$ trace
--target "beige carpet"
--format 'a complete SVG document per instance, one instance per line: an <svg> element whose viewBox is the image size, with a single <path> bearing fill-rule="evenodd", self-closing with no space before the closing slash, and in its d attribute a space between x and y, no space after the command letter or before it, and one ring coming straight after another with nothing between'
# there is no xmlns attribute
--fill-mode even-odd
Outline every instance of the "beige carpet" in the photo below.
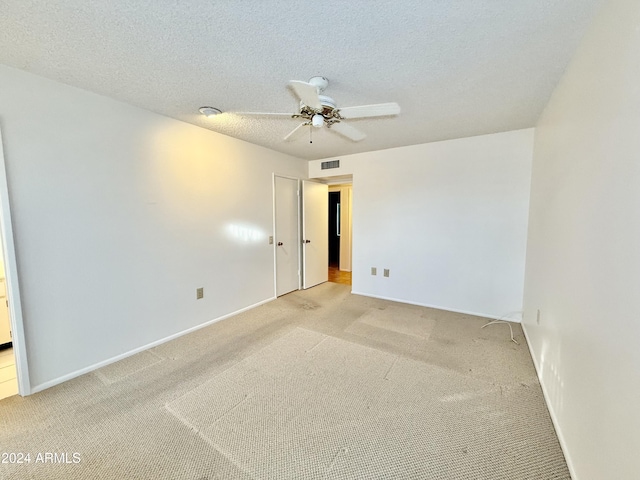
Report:
<svg viewBox="0 0 640 480"><path fill-rule="evenodd" d="M0 452L30 452L31 464L0 464L0 478L5 479L302 479L564 479L570 478L519 326L514 328L519 345L510 342L508 327L500 324L480 330L486 319L350 295L348 286L327 283L308 291L298 292L26 399L15 397L0 402ZM65 453L68 463L36 462L38 453Z"/></svg>

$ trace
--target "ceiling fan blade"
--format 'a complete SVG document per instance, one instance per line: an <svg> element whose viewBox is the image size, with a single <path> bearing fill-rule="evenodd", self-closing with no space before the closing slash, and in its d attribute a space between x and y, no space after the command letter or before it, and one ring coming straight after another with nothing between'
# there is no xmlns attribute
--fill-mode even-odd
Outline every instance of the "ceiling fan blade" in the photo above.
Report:
<svg viewBox="0 0 640 480"><path fill-rule="evenodd" d="M302 102L305 105L315 110L322 110L322 106L319 97L318 88L314 85L305 82L297 81L290 81L289 84L295 93Z"/></svg>
<svg viewBox="0 0 640 480"><path fill-rule="evenodd" d="M346 119L350 119L372 117L383 116L398 115L400 112L400 106L396 103L384 103L382 104L366 105L341 108L338 110L341 116Z"/></svg>
<svg viewBox="0 0 640 480"><path fill-rule="evenodd" d="M366 134L355 128L343 122L334 123L328 130L333 131L355 142L361 141L366 138Z"/></svg>
<svg viewBox="0 0 640 480"><path fill-rule="evenodd" d="M283 140L286 141L294 140L294 139L299 137L300 135L304 133L304 129L302 127L308 126L308 123L302 123L299 125L287 135L285 136Z"/></svg>
<svg viewBox="0 0 640 480"><path fill-rule="evenodd" d="M261 112L227 112L233 115L244 116L251 116L274 117L287 117L291 118L293 114L289 113L281 113Z"/></svg>

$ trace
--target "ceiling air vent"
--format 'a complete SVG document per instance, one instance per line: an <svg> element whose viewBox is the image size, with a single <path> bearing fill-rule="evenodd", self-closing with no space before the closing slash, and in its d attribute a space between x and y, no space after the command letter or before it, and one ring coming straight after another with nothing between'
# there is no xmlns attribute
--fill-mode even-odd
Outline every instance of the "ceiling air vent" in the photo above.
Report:
<svg viewBox="0 0 640 480"><path fill-rule="evenodd" d="M321 168L322 170L339 168L340 166L340 161L339 160L335 160L331 161L321 162Z"/></svg>

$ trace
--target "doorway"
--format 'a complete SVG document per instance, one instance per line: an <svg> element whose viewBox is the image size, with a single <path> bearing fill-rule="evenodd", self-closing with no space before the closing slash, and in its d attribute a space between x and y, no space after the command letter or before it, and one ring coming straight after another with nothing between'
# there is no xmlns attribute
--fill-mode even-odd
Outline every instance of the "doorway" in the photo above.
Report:
<svg viewBox="0 0 640 480"><path fill-rule="evenodd" d="M3 256L0 260L1 272L0 292L5 296L0 299L0 337L0 343L3 347L0 351L0 399L18 393L23 396L31 394L22 317L22 310L13 232L11 217L2 134L0 130L0 250ZM7 322L9 326L9 342L7 342L6 329Z"/></svg>
<svg viewBox="0 0 640 480"><path fill-rule="evenodd" d="M352 225L351 220L352 188L352 184L338 184L329 186L328 201L329 218L328 221L328 276L330 282L351 285L352 283L351 279Z"/></svg>
<svg viewBox="0 0 640 480"><path fill-rule="evenodd" d="M15 357L13 349L10 320L8 305L6 294L4 267L4 262L0 258L0 399L15 395L18 393L17 375L15 363Z"/></svg>
<svg viewBox="0 0 640 480"><path fill-rule="evenodd" d="M328 254L329 262L329 267L339 268L340 254L340 207L341 191L330 191L328 195L329 197L329 223L328 227L329 237L328 242L329 250Z"/></svg>
<svg viewBox="0 0 640 480"><path fill-rule="evenodd" d="M13 346L12 330L7 295L4 258L5 259L4 248L0 237L0 250L3 254L0 258L0 400L18 394L18 390L16 362Z"/></svg>

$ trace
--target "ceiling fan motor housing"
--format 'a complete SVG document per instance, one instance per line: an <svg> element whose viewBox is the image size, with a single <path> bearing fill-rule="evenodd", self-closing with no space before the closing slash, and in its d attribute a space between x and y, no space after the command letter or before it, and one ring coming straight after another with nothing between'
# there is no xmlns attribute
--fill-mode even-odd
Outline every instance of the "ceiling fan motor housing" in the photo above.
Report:
<svg viewBox="0 0 640 480"><path fill-rule="evenodd" d="M324 118L324 123L330 126L335 123L339 122L342 118L339 114L339 111L335 102L332 98L324 95L318 95L323 110L318 111L300 102L300 114L295 116L305 118L312 121L315 115L320 115ZM320 124L315 124L319 121L317 119L313 126L323 126Z"/></svg>

